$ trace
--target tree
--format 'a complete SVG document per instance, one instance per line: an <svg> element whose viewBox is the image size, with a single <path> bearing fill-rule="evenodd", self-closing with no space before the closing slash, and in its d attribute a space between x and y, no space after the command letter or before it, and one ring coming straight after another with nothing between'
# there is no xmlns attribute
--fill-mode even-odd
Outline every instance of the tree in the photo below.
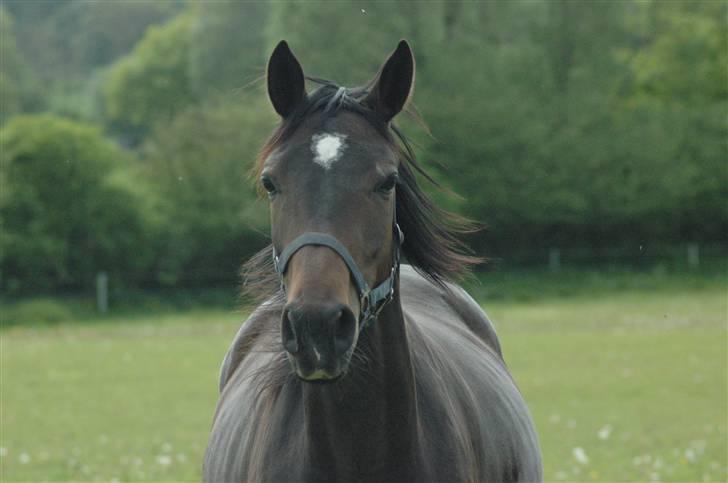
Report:
<svg viewBox="0 0 728 483"><path fill-rule="evenodd" d="M725 191L728 181L725 166L725 103L716 92L727 85L721 57L727 51L718 39L725 39L725 6L707 2L652 2L592 2L587 6L578 2L476 3L448 3L441 20L445 31L442 43L434 43L426 73L419 73L416 98L438 142L430 143L424 157L433 168L438 160L447 167L436 174L465 198L450 203L491 227L476 243L498 252L541 249L550 246L589 246L593 249L651 242L677 242L687 236L696 240L716 240L726 225ZM657 38L645 20L651 13L661 20Z"/></svg>
<svg viewBox="0 0 728 483"><path fill-rule="evenodd" d="M130 283L142 279L151 255L145 238L150 231L143 200L136 191L129 190L121 180L125 171L132 169L130 158L92 126L48 115L14 117L0 131L0 139L2 196L0 200L0 216L3 234L0 244L0 266L2 270L2 284L6 289L24 291L49 289L89 287L98 270L107 270L116 278Z"/></svg>
<svg viewBox="0 0 728 483"><path fill-rule="evenodd" d="M131 144L136 144L151 128L157 122L171 119L174 115L196 100L188 74L188 62L190 51L192 16L187 13L178 16L162 26L152 26L130 54L113 65L108 73L104 90L106 118L119 130L129 136Z"/></svg>
<svg viewBox="0 0 728 483"><path fill-rule="evenodd" d="M267 21L270 4L263 2L211 2L197 1L194 6L195 18L192 29L192 38L190 50L190 79L195 92L201 96L228 92L245 84L263 75L266 58L264 32Z"/></svg>
<svg viewBox="0 0 728 483"><path fill-rule="evenodd" d="M39 108L41 104L39 92L30 68L25 61L17 45L12 15L0 4L0 125L8 118L14 114Z"/></svg>
<svg viewBox="0 0 728 483"><path fill-rule="evenodd" d="M630 69L632 82L627 105L628 109L652 112L655 120L666 131L664 139L658 140L655 145L669 144L675 148L668 156L670 179L663 192L672 202L661 210L675 229L671 236L677 239L716 241L724 238L728 228L728 206L724 201L728 192L728 170L725 163L728 158L728 147L725 142L728 132L725 121L728 110L728 51L726 47L728 6L722 2L698 1L676 1L664 3L653 2L643 5L643 25L639 43L621 51L622 59ZM643 146L650 145L641 140Z"/></svg>
<svg viewBox="0 0 728 483"><path fill-rule="evenodd" d="M408 4L378 2L373 0L361 1L343 0L329 3L300 2L292 3L276 2L271 5L271 16L267 34L267 49L268 53L282 39L286 39L301 61L306 74L330 79L348 87L362 84L373 77L388 53L392 51L399 40L412 32ZM300 25L322 26L317 28L300 29Z"/></svg>
<svg viewBox="0 0 728 483"><path fill-rule="evenodd" d="M728 73L725 68L728 63L728 49L725 42L728 37L728 25L725 20L728 15L728 6L725 2L697 1L672 1L664 3L651 2L648 6L649 26L643 36L643 45L625 51L634 73L636 88L639 94L668 102L703 106L714 101L724 101L728 99Z"/></svg>
<svg viewBox="0 0 728 483"><path fill-rule="evenodd" d="M265 204L257 201L253 185L246 175L253 166L256 153L274 122L273 115L262 105L268 101L262 91L240 97L223 96L200 105L192 106L177 115L171 123L159 124L142 147L144 175L159 195L159 203L155 211L163 216L165 223L160 244L166 248L161 251L155 269L161 282L169 284L195 284L235 280L241 261L263 246L268 219Z"/></svg>
<svg viewBox="0 0 728 483"><path fill-rule="evenodd" d="M24 56L45 83L57 81L60 73L66 77L77 78L87 74L94 68L107 65L119 57L129 52L137 41L141 38L149 26L163 21L180 10L180 2L176 0L144 0L109 2L88 2L76 0L55 0L51 2L32 2L12 1L4 3L17 20L18 34Z"/></svg>

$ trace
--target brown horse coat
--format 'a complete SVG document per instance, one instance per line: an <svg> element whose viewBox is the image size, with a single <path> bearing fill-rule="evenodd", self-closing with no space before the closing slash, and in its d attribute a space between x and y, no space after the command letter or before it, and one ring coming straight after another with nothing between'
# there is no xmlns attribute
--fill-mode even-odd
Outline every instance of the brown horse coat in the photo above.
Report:
<svg viewBox="0 0 728 483"><path fill-rule="evenodd" d="M393 417L381 401L371 399L386 391L381 385L400 383L377 377L379 371L353 368L350 375L330 385L313 385L291 377L280 377L291 372L281 350L270 349L280 345L277 328L282 301L276 298L254 312L239 331L223 363L220 381L221 393L205 462L205 481L447 481L538 481L542 478L539 446L529 413L506 368L493 326L477 303L458 286L445 290L424 279L408 266L401 267L401 291L402 325L408 344L393 340L391 350L406 351L415 383L401 390L402 398L412 401L411 413ZM341 412L346 426L329 428L334 432L340 429L344 434L333 435L324 430L339 418ZM318 412L319 400L332 401L332 413ZM413 439L400 445L385 437L395 433L395 439ZM379 319L377 329L392 321ZM414 432L406 427L413 421ZM384 432L378 427L390 425Z"/></svg>
<svg viewBox="0 0 728 483"><path fill-rule="evenodd" d="M416 172L424 174L408 144L391 122L409 98L414 78L414 59L408 44L402 40L371 85L349 90L329 82L307 95L302 68L284 41L277 46L268 65L268 95L283 121L264 148L255 170L270 198L272 245L251 260L248 281L266 287L267 298L242 326L224 360L220 378L220 393L204 464L204 480L209 482L418 481L538 481L543 477L537 437L528 410L505 365L493 326L477 303L460 287L447 282L475 261L455 236L466 228L458 218L438 209L418 186ZM400 254L412 264L399 266ZM276 254L274 272L270 256Z"/></svg>

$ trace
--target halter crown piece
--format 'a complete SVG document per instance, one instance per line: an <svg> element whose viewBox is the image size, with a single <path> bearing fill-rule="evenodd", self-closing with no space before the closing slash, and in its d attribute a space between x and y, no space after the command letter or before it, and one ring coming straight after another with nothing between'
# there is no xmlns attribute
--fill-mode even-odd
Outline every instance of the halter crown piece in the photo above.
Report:
<svg viewBox="0 0 728 483"><path fill-rule="evenodd" d="M282 278L285 273L288 263L295 252L307 245L327 246L336 252L346 264L356 285L360 306L359 328L361 332L376 319L382 309L393 297L396 278L400 263L400 249L405 237L396 221L393 224L394 241L393 260L389 276L374 288L370 289L361 271L345 246L334 237L325 233L311 232L303 233L287 245L279 255L274 246L273 251L274 269L281 279L281 287L285 293L285 287L282 282Z"/></svg>

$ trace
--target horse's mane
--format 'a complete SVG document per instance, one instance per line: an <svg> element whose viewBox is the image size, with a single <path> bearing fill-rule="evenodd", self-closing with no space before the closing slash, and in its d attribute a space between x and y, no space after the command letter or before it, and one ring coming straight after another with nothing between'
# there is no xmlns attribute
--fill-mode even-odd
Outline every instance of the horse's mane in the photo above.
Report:
<svg viewBox="0 0 728 483"><path fill-rule="evenodd" d="M410 141L393 123L385 122L377 113L362 102L369 93L375 81L361 87L346 89L326 80L308 77L308 80L320 86L307 97L306 101L281 123L266 142L258 156L252 173L260 191L259 179L265 161L272 151L288 139L305 120L315 113L323 113L332 116L343 110L358 114L373 126L391 145L400 156L399 179L396 191L396 205L397 221L405 236L402 251L408 262L422 275L440 286L468 272L469 267L482 261L458 238L463 234L469 233L477 229L477 225L469 220L437 207L417 183L417 173L434 185L439 187L438 183L426 172L417 160ZM261 301L269 298L280 289L279 280L273 268L271 244L248 260L243 266L241 273L243 281L243 296L251 296Z"/></svg>

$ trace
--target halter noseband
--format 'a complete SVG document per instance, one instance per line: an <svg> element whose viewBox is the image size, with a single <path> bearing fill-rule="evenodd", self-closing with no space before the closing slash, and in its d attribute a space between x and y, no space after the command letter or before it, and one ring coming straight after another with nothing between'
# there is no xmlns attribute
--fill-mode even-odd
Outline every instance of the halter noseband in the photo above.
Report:
<svg viewBox="0 0 728 483"><path fill-rule="evenodd" d="M327 246L336 252L346 264L355 283L360 303L360 314L359 323L361 332L376 319L381 310L393 297L396 277L398 272L400 261L400 249L405 237L396 221L393 225L394 240L393 259L390 275L376 287L370 289L361 271L345 246L334 237L325 233L311 232L303 233L287 245L279 255L274 246L273 251L274 269L281 279L281 286L285 290L282 282L282 278L285 273L288 263L295 252L307 245Z"/></svg>

